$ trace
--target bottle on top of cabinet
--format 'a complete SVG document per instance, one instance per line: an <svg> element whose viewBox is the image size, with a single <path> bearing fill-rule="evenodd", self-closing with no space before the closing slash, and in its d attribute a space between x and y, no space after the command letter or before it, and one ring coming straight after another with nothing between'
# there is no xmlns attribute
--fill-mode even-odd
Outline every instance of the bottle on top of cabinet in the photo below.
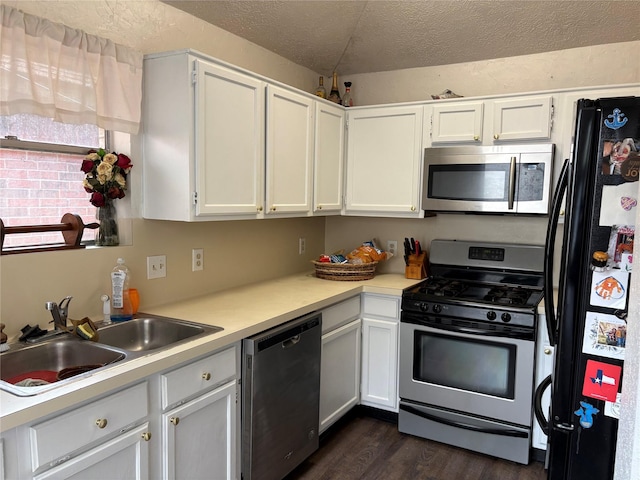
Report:
<svg viewBox="0 0 640 480"><path fill-rule="evenodd" d="M351 94L351 88L352 82L344 82L345 87L345 91L344 95L342 99L342 105L346 107L352 107L353 105L353 100Z"/></svg>
<svg viewBox="0 0 640 480"><path fill-rule="evenodd" d="M332 85L328 99L328 100L338 104L341 104L341 99L338 87L337 72L333 73Z"/></svg>
<svg viewBox="0 0 640 480"><path fill-rule="evenodd" d="M110 317L112 322L131 320L133 315L133 310L129 294L130 274L123 258L118 258L117 263L111 273L111 312Z"/></svg>
<svg viewBox="0 0 640 480"><path fill-rule="evenodd" d="M324 77L320 75L319 79L319 83L317 89L316 87L315 95L321 98L326 99L326 90L324 86Z"/></svg>

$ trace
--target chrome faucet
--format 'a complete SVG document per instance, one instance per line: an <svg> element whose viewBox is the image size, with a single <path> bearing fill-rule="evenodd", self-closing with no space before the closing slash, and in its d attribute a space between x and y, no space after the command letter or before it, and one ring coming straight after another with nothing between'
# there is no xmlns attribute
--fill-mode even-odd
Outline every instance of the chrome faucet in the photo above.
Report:
<svg viewBox="0 0 640 480"><path fill-rule="evenodd" d="M66 296L59 304L59 305L54 302L46 302L46 309L51 312L53 319L50 323L54 323L54 328L57 330L66 330L67 324L68 311L68 307L70 302L73 297L71 296Z"/></svg>

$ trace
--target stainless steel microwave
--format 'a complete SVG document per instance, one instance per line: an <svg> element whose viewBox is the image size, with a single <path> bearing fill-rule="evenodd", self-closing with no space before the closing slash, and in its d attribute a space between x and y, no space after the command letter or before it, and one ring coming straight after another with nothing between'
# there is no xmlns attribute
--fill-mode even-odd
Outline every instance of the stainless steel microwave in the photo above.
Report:
<svg viewBox="0 0 640 480"><path fill-rule="evenodd" d="M553 172L554 144L533 144L429 148L425 149L423 174L422 209L426 211L510 214L548 214L549 210L551 182Z"/></svg>

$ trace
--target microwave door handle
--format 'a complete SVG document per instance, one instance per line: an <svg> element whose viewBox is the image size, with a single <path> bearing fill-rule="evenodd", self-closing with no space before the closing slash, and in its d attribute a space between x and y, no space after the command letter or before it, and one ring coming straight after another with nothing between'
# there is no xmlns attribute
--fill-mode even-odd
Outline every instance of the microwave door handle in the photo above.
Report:
<svg viewBox="0 0 640 480"><path fill-rule="evenodd" d="M515 192L516 184L515 179L516 181L516 165L517 159L514 155L510 160L509 183L508 206L508 210L513 210L514 206Z"/></svg>

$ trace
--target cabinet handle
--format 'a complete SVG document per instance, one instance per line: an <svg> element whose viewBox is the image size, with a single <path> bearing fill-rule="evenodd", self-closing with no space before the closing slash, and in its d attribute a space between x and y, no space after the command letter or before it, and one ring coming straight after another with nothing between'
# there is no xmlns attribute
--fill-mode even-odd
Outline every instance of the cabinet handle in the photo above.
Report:
<svg viewBox="0 0 640 480"><path fill-rule="evenodd" d="M322 206L320 204L318 207L318 210L322 210Z"/></svg>
<svg viewBox="0 0 640 480"><path fill-rule="evenodd" d="M141 436L144 441L148 441L150 440L152 436L150 432L143 432Z"/></svg>
<svg viewBox="0 0 640 480"><path fill-rule="evenodd" d="M169 419L172 424L176 426L178 425L180 420L179 417L170 417L170 419Z"/></svg>
<svg viewBox="0 0 640 480"><path fill-rule="evenodd" d="M274 206L273 206L269 209L272 211L276 211L276 207Z"/></svg>
<svg viewBox="0 0 640 480"><path fill-rule="evenodd" d="M95 423L98 427L98 428L102 429L106 427L108 422L107 423L107 419L97 419Z"/></svg>
<svg viewBox="0 0 640 480"><path fill-rule="evenodd" d="M478 135L474 135L473 140L475 141L479 141L479 137Z"/></svg>
<svg viewBox="0 0 640 480"><path fill-rule="evenodd" d="M544 354L548 355L552 353L552 350L551 349L547 347L547 348L544 349Z"/></svg>
<svg viewBox="0 0 640 480"><path fill-rule="evenodd" d="M263 211L263 207L262 206L258 206L257 209L258 212L262 212Z"/></svg>
<svg viewBox="0 0 640 480"><path fill-rule="evenodd" d="M211 374L207 372L202 374L202 379L206 380L204 381L209 381L211 378Z"/></svg>
<svg viewBox="0 0 640 480"><path fill-rule="evenodd" d="M499 134L494 134L493 138L496 140L500 139L499 138Z"/></svg>
<svg viewBox="0 0 640 480"><path fill-rule="evenodd" d="M412 212L416 210L415 206L411 206L411 210Z"/></svg>

